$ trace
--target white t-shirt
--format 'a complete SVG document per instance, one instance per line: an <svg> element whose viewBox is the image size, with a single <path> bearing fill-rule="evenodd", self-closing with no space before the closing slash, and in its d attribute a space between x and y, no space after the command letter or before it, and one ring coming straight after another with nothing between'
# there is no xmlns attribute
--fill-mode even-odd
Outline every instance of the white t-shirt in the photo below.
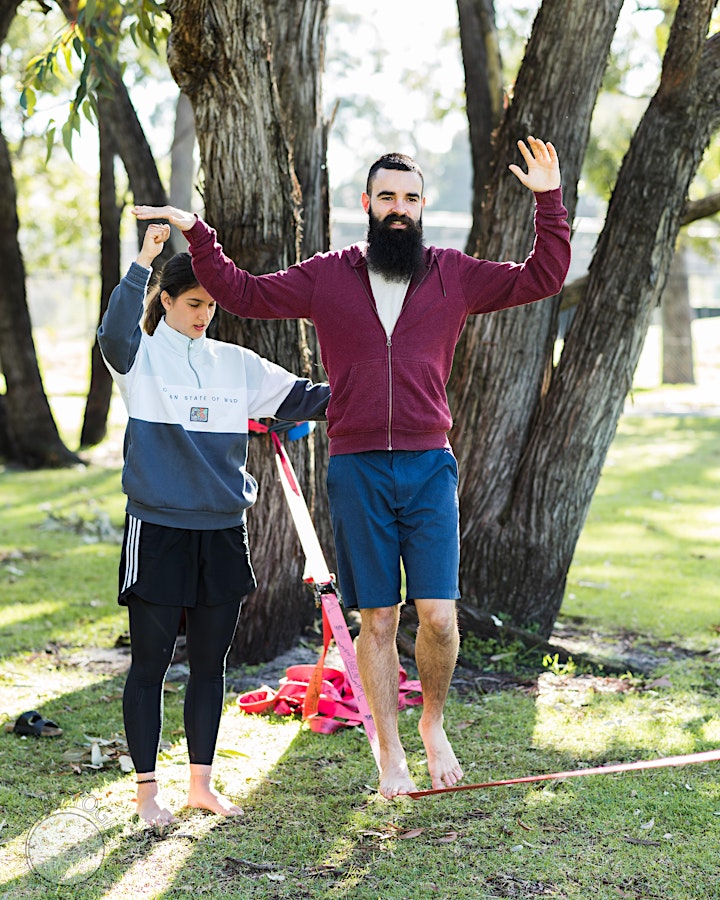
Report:
<svg viewBox="0 0 720 900"><path fill-rule="evenodd" d="M387 335L391 335L401 311L410 281L410 279L402 282L388 280L382 274L368 270L372 290L375 300L377 311Z"/></svg>

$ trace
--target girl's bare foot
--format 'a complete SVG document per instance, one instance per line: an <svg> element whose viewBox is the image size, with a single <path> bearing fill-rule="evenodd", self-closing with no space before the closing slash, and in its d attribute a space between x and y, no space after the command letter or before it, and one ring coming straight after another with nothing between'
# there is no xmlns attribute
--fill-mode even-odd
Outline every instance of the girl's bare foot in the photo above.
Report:
<svg viewBox="0 0 720 900"><path fill-rule="evenodd" d="M216 791L212 786L210 780L211 776L209 772L194 772L194 768L210 768L191 765L190 783L188 794L187 807L205 809L216 814L226 816L239 816L244 814L242 809L227 798Z"/></svg>
<svg viewBox="0 0 720 900"><path fill-rule="evenodd" d="M154 778L146 781L139 781L137 785L136 811L139 818L148 825L167 825L176 822L177 820L159 794L158 786Z"/></svg>

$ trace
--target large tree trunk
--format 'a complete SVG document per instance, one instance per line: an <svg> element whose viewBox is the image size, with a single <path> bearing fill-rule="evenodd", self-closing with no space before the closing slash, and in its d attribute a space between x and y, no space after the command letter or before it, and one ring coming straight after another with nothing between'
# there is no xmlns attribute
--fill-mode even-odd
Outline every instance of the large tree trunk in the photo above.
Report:
<svg viewBox="0 0 720 900"><path fill-rule="evenodd" d="M4 136L0 130L0 271L3 277L0 292L0 315L7 326L0 330L0 365L5 376L6 392L0 399L2 410L0 417L0 446L7 458L16 463L31 467L50 467L76 464L81 461L66 448L59 436L39 373L25 288L25 271L18 239L18 222L15 187L10 157ZM19 2L0 3L0 42L4 41Z"/></svg>
<svg viewBox="0 0 720 900"><path fill-rule="evenodd" d="M300 257L304 259L330 248L329 178L326 162L329 125L322 116L321 90L328 8L328 0L281 0L265 4L269 33L273 50L273 63L285 124L285 131L292 149L292 158L301 193L301 238ZM318 427L311 436L312 450L305 493L321 543L325 550L330 568L334 569L334 547L325 482L329 455L326 428ZM307 333L310 367L306 373L315 381L327 380L320 358L320 350L314 327L308 322Z"/></svg>
<svg viewBox="0 0 720 900"><path fill-rule="evenodd" d="M686 250L680 241L673 256L670 270L660 304L662 323L662 382L669 384L695 384L692 333L693 310L691 305L686 260Z"/></svg>
<svg viewBox="0 0 720 900"><path fill-rule="evenodd" d="M674 22L658 90L638 128L622 166L585 289L557 367L550 367L554 329L548 326L553 304L547 302L479 323L482 333L475 339L475 352L486 343L477 368L466 352L457 370L466 374L460 424L463 430L460 452L465 466L462 494L465 542L462 573L465 592L483 609L510 617L518 625L534 624L544 636L550 633L562 601L567 571L641 351L651 313L663 289L690 182L720 118L720 35L705 41L714 0L682 0ZM613 28L607 5L593 2L558 3L545 1L538 17L508 119L516 133L557 136L571 212L584 139L582 124L590 119L582 108L594 89L594 79L573 67L583 61L601 70L600 36L607 34L608 43ZM525 73L540 23L544 39L552 42ZM512 207L508 199L488 221L507 229ZM576 94L570 106L556 92L555 77L567 82ZM505 254L491 226L487 243L501 259ZM545 82L539 96L533 91L533 77ZM513 115L513 109L538 111L533 117ZM482 403L482 420L472 414L472 393L476 409ZM583 46L583 34L593 34L592 44ZM505 158L500 140L498 159Z"/></svg>
<svg viewBox="0 0 720 900"><path fill-rule="evenodd" d="M174 79L192 101L204 178L205 215L216 229L226 252L248 271L261 273L287 267L300 257L300 190L291 161L283 111L274 76L271 47L268 41L263 3L258 0L234 0L222 3L205 0L172 0L167 4L173 23L167 56ZM304 561L277 479L269 440L258 437L251 446L249 466L259 485L259 503L249 514L248 524L259 590L246 602L230 660L267 660L288 647L316 614L312 602L302 585ZM220 338L235 340L301 374L314 374L303 321L261 323L218 315ZM304 490L313 483L312 443L300 440L288 448ZM305 16L314 17L313 4L304 4L303 15L296 22L296 34L317 33L305 25ZM294 120L297 134L306 126L298 108ZM316 126L316 106L307 111L312 128ZM312 73L305 72L294 77L313 79Z"/></svg>
<svg viewBox="0 0 720 900"><path fill-rule="evenodd" d="M547 386L557 328L557 302L550 300L529 306L472 319L457 350L450 391L456 423L451 438L460 464L461 536L461 585L465 599L492 613L513 615L519 625L534 621L536 612L526 614L522 607L525 597L532 594L516 557L524 548L510 545L520 540L530 553L531 534L517 535L511 520L517 496L516 481ZM532 195L507 172L507 163L518 159L517 140L531 134L554 142L558 148L563 176L565 202L572 220L576 197L576 187L589 133L589 124L603 74L622 0L599 4L595 0L545 1L538 14L514 88L514 98L495 137L495 161L486 197L478 254L494 260L523 259L532 245Z"/></svg>
<svg viewBox="0 0 720 900"><path fill-rule="evenodd" d="M118 205L114 169L115 145L103 118L105 99L101 96L99 104L100 115L98 123L99 141L99 217L101 234L100 243L101 280L100 306L98 324L102 321L113 289L120 280L121 256L120 225L122 206ZM96 337L91 352L91 374L80 441L81 447L97 445L105 436L113 386L112 378L105 364Z"/></svg>

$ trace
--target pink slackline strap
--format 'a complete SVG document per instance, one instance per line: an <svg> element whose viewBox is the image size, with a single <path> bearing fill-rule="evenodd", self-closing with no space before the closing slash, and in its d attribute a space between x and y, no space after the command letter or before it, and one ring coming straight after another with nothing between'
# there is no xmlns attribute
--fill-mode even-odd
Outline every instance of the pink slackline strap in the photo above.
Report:
<svg viewBox="0 0 720 900"><path fill-rule="evenodd" d="M639 770L677 766L714 761L720 761L720 749L709 751L636 762L616 764L547 774L534 775L467 785L457 785L448 787L410 792L406 795L413 799L419 799L430 795L472 790L508 785L602 774L607 774Z"/></svg>
<svg viewBox="0 0 720 900"><path fill-rule="evenodd" d="M304 580L313 590L318 604L322 610L323 632L323 648L315 667L290 667L277 692L266 686L238 698L238 705L246 712L261 712L271 708L281 714L300 711L313 730L322 733L331 733L343 726L363 725L376 761L379 767L379 748L375 726L360 679L353 645L337 594L293 468L276 433L270 430L280 480L306 559L306 572ZM400 668L398 708L422 703L420 681L409 681L404 670ZM344 667L344 672L325 668L326 653L333 637L338 648ZM268 433L267 426L251 422L248 430Z"/></svg>

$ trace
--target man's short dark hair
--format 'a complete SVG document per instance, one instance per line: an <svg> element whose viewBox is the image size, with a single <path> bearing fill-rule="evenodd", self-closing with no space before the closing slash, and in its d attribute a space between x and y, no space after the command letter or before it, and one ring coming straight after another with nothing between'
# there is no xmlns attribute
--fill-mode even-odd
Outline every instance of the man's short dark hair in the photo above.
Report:
<svg viewBox="0 0 720 900"><path fill-rule="evenodd" d="M378 158L371 166L368 173L366 189L366 194L371 195L372 182L378 170L383 169L390 169L414 172L420 176L423 192L424 190L424 178L422 170L416 161L406 154L396 153L388 153Z"/></svg>

